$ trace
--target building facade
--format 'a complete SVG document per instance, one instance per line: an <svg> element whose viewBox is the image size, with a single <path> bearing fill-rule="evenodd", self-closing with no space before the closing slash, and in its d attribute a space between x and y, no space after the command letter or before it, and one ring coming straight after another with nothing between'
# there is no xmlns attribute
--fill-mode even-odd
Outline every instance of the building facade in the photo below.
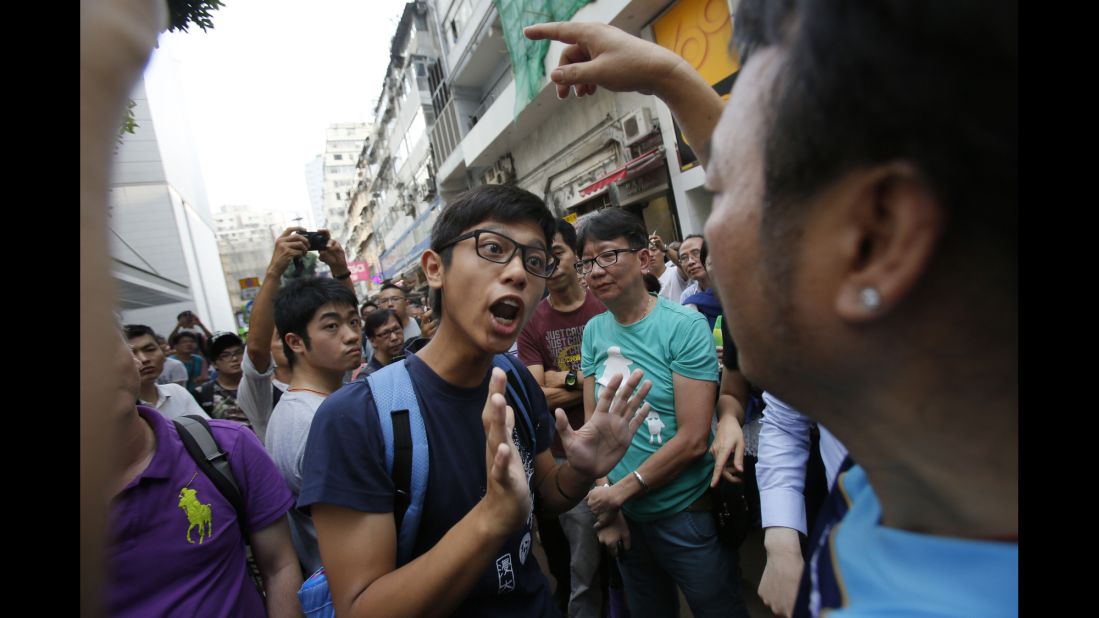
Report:
<svg viewBox="0 0 1099 618"><path fill-rule="evenodd" d="M215 216L215 222L220 256L226 285L238 326L246 326L251 307L250 302L257 294L274 251L274 241L285 227L284 215L268 211L261 211L246 205L224 205Z"/></svg>
<svg viewBox="0 0 1099 618"><path fill-rule="evenodd" d="M119 308L124 322L146 324L165 336L176 326L178 312L193 310L211 330L235 330L234 318L219 257L213 218L207 203L203 181L178 97L150 104L143 81L139 81L132 94L137 129L121 139L112 173L112 182L109 197L112 269L119 286Z"/></svg>
<svg viewBox="0 0 1099 618"><path fill-rule="evenodd" d="M543 198L556 215L575 222L579 216L606 207L626 208L642 219L647 231L659 233L667 242L701 231L711 206L702 170L664 104L653 96L599 90L594 96L560 101L549 78L565 45L525 40L523 26L553 19L607 23L667 47L683 57L723 95L727 95L739 68L728 52L732 33L731 6L726 0L615 0L552 2L541 0L439 0L409 3L396 34L389 69L375 115L375 129L357 164L364 172L350 204L351 243L380 276L422 285L417 266L439 207L463 191L482 184L515 184ZM429 158L418 164L421 125L426 128ZM429 37L437 55L427 53Z"/></svg>
<svg viewBox="0 0 1099 618"><path fill-rule="evenodd" d="M304 227L313 230L325 227L326 220L324 214L324 155L316 155L312 161L305 166L305 174L307 189L310 205L308 220L302 222Z"/></svg>
<svg viewBox="0 0 1099 618"><path fill-rule="evenodd" d="M424 286L418 258L428 243L431 228L441 205L436 188L434 159L431 150L430 132L436 119L431 100L431 76L440 60L432 6L426 2L410 2L406 6L391 44L390 60L373 115L373 130L363 146L356 163L360 176L349 206L350 227L349 244L356 258L369 263L373 280L362 287L368 296L384 278L402 281L411 289Z"/></svg>
<svg viewBox="0 0 1099 618"><path fill-rule="evenodd" d="M324 157L322 198L324 205L324 216L323 227L327 228L332 236L345 246L348 236L348 205L357 181L356 162L364 141L370 131L370 125L366 123L335 123L326 129L326 148Z"/></svg>

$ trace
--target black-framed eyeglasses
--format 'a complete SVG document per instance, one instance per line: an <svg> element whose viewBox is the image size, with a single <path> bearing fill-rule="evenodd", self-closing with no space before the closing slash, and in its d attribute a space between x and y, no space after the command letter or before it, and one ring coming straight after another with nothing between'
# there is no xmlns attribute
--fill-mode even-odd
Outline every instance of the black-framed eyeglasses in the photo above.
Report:
<svg viewBox="0 0 1099 618"><path fill-rule="evenodd" d="M474 238L476 251L478 256L488 261L501 264L506 264L511 262L517 252L521 252L524 269L529 273L541 278L549 278L557 268L558 260L548 250L542 247L524 245L498 232L484 229L476 229L459 236L439 247L438 252L443 250L469 238Z"/></svg>
<svg viewBox="0 0 1099 618"><path fill-rule="evenodd" d="M393 336L399 334L403 334L403 328L399 327L394 327L384 331L376 331L373 337L385 339Z"/></svg>
<svg viewBox="0 0 1099 618"><path fill-rule="evenodd" d="M618 257L620 253L636 253L643 248L630 249L632 248L622 248L605 251L597 255L593 258L579 260L573 265L578 275L585 276L593 270L594 263L605 269L618 261Z"/></svg>
<svg viewBox="0 0 1099 618"><path fill-rule="evenodd" d="M234 350L227 350L218 355L215 361L221 362L231 360L238 360L243 358L244 351L243 348L238 348Z"/></svg>

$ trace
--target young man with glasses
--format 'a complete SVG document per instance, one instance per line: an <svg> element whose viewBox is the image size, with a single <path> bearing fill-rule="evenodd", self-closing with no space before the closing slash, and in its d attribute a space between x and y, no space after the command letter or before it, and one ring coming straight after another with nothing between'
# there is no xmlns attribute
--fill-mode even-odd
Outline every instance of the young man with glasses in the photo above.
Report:
<svg viewBox="0 0 1099 618"><path fill-rule="evenodd" d="M574 268L577 258L575 251L576 231L569 222L558 218L551 250L559 265L546 283L550 294L539 303L518 338L518 355L542 388L549 406L564 408L572 429L579 429L585 421L582 391L583 376L580 370L580 349L584 327L591 318L605 311L606 307L591 293L583 288ZM599 577L600 550L593 526L595 520L582 500L572 509L560 516L538 513L539 530L553 574L558 582L558 597L565 599L570 617L599 617L603 598ZM550 449L558 463L565 462L565 453L559 436L555 436Z"/></svg>
<svg viewBox="0 0 1099 618"><path fill-rule="evenodd" d="M409 307L405 291L392 282L387 282L382 285L380 295L377 301L379 308L389 309L395 313L403 329L404 343L421 336L421 329L419 323L408 313Z"/></svg>
<svg viewBox="0 0 1099 618"><path fill-rule="evenodd" d="M334 604L338 614L556 616L545 578L531 553L532 496L536 491L546 509L556 512L568 511L620 457L648 409L641 404L649 386L645 384L630 398L643 376L635 371L615 398L621 378L617 378L581 429L573 432L562 409L555 417L568 460L558 466L548 450L552 433L544 396L529 371L516 363L511 378L528 395L525 416L505 404L506 373L493 367L494 357L509 349L542 296L546 278L553 274L557 261L549 249L555 232L554 218L538 197L511 186L486 185L464 193L445 207L433 228L430 246L420 260L432 291L433 311L441 319L436 335L421 351L377 372L407 371L416 394L430 447L428 480L414 546L407 561L398 562L393 480L387 469L384 444L370 379L351 383L324 401L314 420L304 461L305 477L298 506L312 509Z"/></svg>
<svg viewBox="0 0 1099 618"><path fill-rule="evenodd" d="M252 428L251 421L241 408L237 400L237 393L242 377L241 363L244 356L244 345L239 336L230 332L218 332L211 337L207 345L207 357L211 360L211 364L217 371L217 376L199 388L196 398L200 405L211 418L231 420Z"/></svg>
<svg viewBox="0 0 1099 618"><path fill-rule="evenodd" d="M640 219L623 209L609 208L590 216L582 226L577 246L583 250L576 271L587 279L589 288L609 309L586 325L582 345L585 408L591 409L611 378L641 368L653 384L646 400L653 406L645 420L646 428L634 436L628 451L606 478L607 483L590 490L587 501L600 529L599 538L618 560L630 613L639 616L675 616L678 611L677 584L695 616L747 616L736 574L737 554L718 540L708 490L715 459L708 453L711 423L717 398L718 368L711 332L702 314L647 292L642 273L652 257Z"/></svg>
<svg viewBox="0 0 1099 618"><path fill-rule="evenodd" d="M352 377L353 380L359 379L364 380L373 372L391 363L396 359L403 358L404 352L403 331L394 312L387 309L381 309L372 313L368 316L363 330L368 337L372 344L373 353L366 363L361 366Z"/></svg>

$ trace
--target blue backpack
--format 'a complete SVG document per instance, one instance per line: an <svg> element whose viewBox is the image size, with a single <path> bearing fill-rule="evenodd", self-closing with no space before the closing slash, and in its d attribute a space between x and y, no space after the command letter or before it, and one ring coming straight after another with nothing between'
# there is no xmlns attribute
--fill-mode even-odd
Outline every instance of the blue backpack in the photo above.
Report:
<svg viewBox="0 0 1099 618"><path fill-rule="evenodd" d="M395 486L394 515L398 536L397 568L410 562L423 511L423 503L428 480L429 452L426 429L416 394L406 365L407 361L402 359L367 376L383 433L386 466ZM522 422L515 423L521 440L533 448L535 432L530 415L530 400L519 370L520 364L511 354L496 354L492 363L507 373L506 399ZM322 567L303 583L298 594L305 615L310 618L334 618L335 612L325 571Z"/></svg>

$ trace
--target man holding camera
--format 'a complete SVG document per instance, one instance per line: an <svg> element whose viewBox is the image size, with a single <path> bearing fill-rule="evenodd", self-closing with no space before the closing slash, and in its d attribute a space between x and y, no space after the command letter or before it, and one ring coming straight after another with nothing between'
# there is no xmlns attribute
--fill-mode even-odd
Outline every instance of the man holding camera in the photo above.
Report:
<svg viewBox="0 0 1099 618"><path fill-rule="evenodd" d="M274 300L282 284L282 279L292 262L304 258L309 251L318 251L318 258L330 267L334 279L354 291L344 252L338 242L329 240L327 230L309 232L300 227L289 227L278 238L261 287L254 301L245 350L245 357L242 361L243 379L240 384L238 399L262 443L266 444L266 429L275 405L288 387L292 373L283 351L282 341L275 331Z"/></svg>

